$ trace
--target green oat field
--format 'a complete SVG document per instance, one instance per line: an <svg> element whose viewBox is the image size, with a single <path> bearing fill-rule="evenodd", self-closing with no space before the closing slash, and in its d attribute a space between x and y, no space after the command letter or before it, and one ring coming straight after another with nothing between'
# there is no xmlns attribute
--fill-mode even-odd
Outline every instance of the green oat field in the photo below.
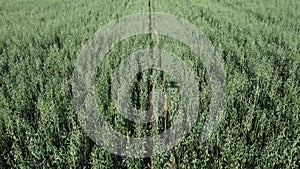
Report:
<svg viewBox="0 0 300 169"><path fill-rule="evenodd" d="M300 0L294 0L141 0L0 0L0 168L63 168L137 169L151 168L164 169L233 168L300 168ZM147 12L163 12L183 18L197 26L212 43L222 62L226 73L226 105L224 117L212 135L207 141L200 143L199 138L205 117L208 113L211 100L211 86L208 73L200 59L184 44L167 36L159 36L159 44L153 35L145 34L130 37L116 44L104 58L103 62L99 64L96 79L96 88L98 109L115 130L125 135L136 137L152 136L160 133L171 126L177 114L180 97L179 93L180 89L170 76L161 71L150 69L136 75L128 92L135 108L146 110L151 104L147 98L153 88L161 88L169 97L163 101L168 103L167 111L163 108L158 110L162 115L149 125L139 124L124 118L115 107L110 91L113 72L125 57L141 49L157 47L177 54L195 73L199 90L199 98L201 107L196 124L183 140L170 150L147 158L133 158L112 154L96 144L88 135L80 124L73 100L72 79L76 60L83 46L91 36L109 22L127 15Z"/></svg>

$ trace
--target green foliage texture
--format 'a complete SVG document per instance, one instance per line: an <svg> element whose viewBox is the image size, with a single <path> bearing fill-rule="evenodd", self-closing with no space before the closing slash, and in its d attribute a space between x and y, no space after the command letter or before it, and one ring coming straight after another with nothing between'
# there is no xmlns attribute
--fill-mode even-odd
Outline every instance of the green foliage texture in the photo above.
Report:
<svg viewBox="0 0 300 169"><path fill-rule="evenodd" d="M199 136L210 101L210 91L209 78L200 60L184 45L167 37L161 37L161 47L178 55L196 71L199 83L201 110L199 120L190 133L175 147L172 155L168 152L151 158L154 168L170 168L169 158L175 159L175 168L181 169L200 168L300 168L300 21L300 0L294 0L182 0L156 0L151 3L152 11L168 13L182 17L198 27L212 42L225 65L227 98L226 115L209 140L199 144ZM126 15L149 11L149 2L141 0L8 0L0 0L0 168L131 168L146 168L144 159L135 159L113 155L95 144L86 134L79 124L72 99L72 76L77 55L86 41L102 26L113 20ZM97 77L97 88L99 108L107 120L121 133L141 137L145 136L145 126L132 123L120 116L114 106L109 93L110 76L123 58L133 52L149 47L149 37L142 35L126 39L115 46L100 65ZM176 114L178 99L178 89L171 88L167 91L171 97L169 101L171 121ZM144 78L138 85L141 92L141 108L147 107L146 91L149 87L149 79ZM153 71L151 76L153 83L159 87L159 72ZM158 119L153 126L153 134L159 133L163 128ZM132 103L137 102L134 89L131 89ZM142 77L149 77L149 71L144 71ZM166 80L172 80L168 75Z"/></svg>

